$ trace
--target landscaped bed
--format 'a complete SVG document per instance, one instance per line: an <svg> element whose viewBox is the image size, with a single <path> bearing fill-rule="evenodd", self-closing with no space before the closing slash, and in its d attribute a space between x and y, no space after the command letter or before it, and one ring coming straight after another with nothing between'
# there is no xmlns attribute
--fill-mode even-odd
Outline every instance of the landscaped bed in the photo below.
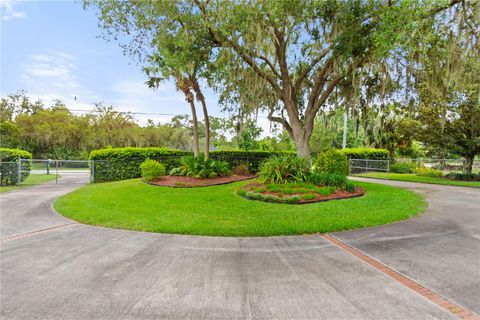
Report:
<svg viewBox="0 0 480 320"><path fill-rule="evenodd" d="M234 182L252 179L256 177L255 175L238 175L234 174L229 176L219 176L212 178L197 178L185 176L164 176L156 179L148 183L153 185L173 187L203 187L207 186L220 185Z"/></svg>
<svg viewBox="0 0 480 320"><path fill-rule="evenodd" d="M199 188L173 188L149 185L137 179L114 182L87 185L58 199L54 204L54 208L64 216L83 223L115 228L154 232L218 236L264 236L320 233L367 227L385 224L409 218L423 211L426 207L426 202L416 193L400 188L370 183L354 182L355 186L365 190L365 195L357 198L307 204L302 206L248 200L237 194L238 190L252 181L233 182L229 184Z"/></svg>
<svg viewBox="0 0 480 320"><path fill-rule="evenodd" d="M347 191L339 188L328 186L318 186L308 183L290 183L282 185L274 184L264 184L256 182L256 183L249 184L239 189L237 193L241 196L247 199L276 203L305 204L324 201L346 199L361 196L366 192L361 187L354 187L353 190Z"/></svg>

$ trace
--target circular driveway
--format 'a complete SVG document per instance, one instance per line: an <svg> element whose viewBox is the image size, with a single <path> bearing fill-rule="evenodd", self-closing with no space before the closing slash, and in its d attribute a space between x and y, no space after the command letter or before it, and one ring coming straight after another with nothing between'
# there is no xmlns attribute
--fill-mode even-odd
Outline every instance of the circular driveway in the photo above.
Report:
<svg viewBox="0 0 480 320"><path fill-rule="evenodd" d="M480 313L480 190L465 188L388 181L383 183L407 187L423 194L429 200L429 207L424 214L403 222L374 228L323 235L259 238L229 238L168 235L108 229L78 224L56 214L50 207L54 199L77 188L80 176L70 175L62 178L58 184L50 183L1 194L1 249L0 307L2 319L450 319L476 317L470 313ZM437 296L429 297L385 272L381 266L395 271ZM454 304L457 309L442 307L438 296ZM375 259L373 264L360 259L356 252ZM331 238L339 240L340 244L332 242Z"/></svg>

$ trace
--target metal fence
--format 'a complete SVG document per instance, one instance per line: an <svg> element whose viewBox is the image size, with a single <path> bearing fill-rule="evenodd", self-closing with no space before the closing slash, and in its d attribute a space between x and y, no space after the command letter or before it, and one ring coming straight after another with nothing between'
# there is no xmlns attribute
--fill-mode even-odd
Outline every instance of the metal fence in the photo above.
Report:
<svg viewBox="0 0 480 320"><path fill-rule="evenodd" d="M465 159L444 159L422 158L396 158L394 162L401 163L414 163L418 169L422 167L434 169L444 171L445 173L452 172L465 172ZM480 172L480 160L474 160L472 170L475 174Z"/></svg>
<svg viewBox="0 0 480 320"><path fill-rule="evenodd" d="M381 172L390 173L390 160L386 160L364 159L349 159L349 174L357 174L373 172Z"/></svg>
<svg viewBox="0 0 480 320"><path fill-rule="evenodd" d="M0 162L0 185L16 185L21 184L23 185L36 184L39 180L57 184L82 184L91 182L93 167L90 160L55 160L33 159L19 159L15 162ZM50 176L50 179L46 177L44 176Z"/></svg>

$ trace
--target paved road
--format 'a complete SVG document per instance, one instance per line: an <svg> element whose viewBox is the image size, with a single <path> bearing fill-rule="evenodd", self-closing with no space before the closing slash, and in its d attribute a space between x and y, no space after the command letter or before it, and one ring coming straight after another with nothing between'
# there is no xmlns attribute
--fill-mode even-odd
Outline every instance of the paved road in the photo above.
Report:
<svg viewBox="0 0 480 320"><path fill-rule="evenodd" d="M4 319L456 319L453 315L410 289L336 246L319 235L291 237L251 238L229 238L165 235L108 229L76 224L55 214L49 206L52 200L78 186L64 183L59 185L37 186L1 195L1 241L0 316ZM377 228L335 234L340 238L399 270L463 306L478 310L480 303L479 263L478 210L479 190L411 185L425 194L431 203L430 209L420 217L405 222ZM441 204L437 204L439 192L444 197L462 197L457 206L442 198L456 209L442 210Z"/></svg>

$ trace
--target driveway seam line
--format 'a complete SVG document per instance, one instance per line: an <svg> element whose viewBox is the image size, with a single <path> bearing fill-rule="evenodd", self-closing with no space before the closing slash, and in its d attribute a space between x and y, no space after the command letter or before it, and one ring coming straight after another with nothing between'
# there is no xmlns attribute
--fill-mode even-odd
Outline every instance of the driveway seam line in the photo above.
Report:
<svg viewBox="0 0 480 320"><path fill-rule="evenodd" d="M58 225L52 227L40 229L38 229L31 231L23 233L15 234L7 236L0 238L0 242L5 242L15 240L21 238L23 238L45 233L50 232L68 227L69 226L76 225L79 223L74 222L66 224Z"/></svg>
<svg viewBox="0 0 480 320"><path fill-rule="evenodd" d="M397 282L405 286L450 313L463 320L480 320L479 316L473 312L442 296L399 272L384 264L378 260L371 257L360 250L352 246L330 234L321 234L320 236L342 250L347 252L379 271L388 276Z"/></svg>

